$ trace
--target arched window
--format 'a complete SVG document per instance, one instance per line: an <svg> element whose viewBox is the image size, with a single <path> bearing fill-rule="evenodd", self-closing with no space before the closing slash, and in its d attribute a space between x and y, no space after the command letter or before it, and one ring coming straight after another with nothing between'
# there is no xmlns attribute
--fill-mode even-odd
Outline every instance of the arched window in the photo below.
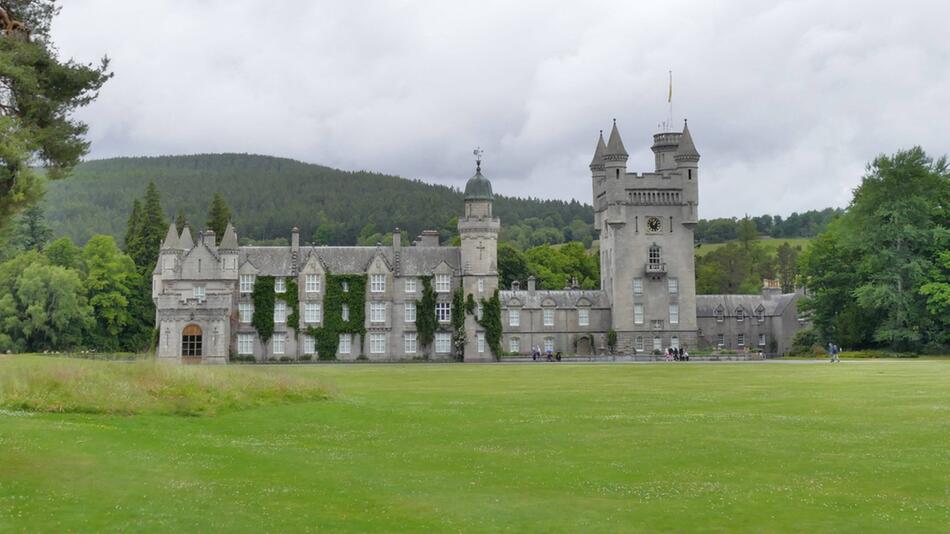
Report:
<svg viewBox="0 0 950 534"><path fill-rule="evenodd" d="M200 327L196 325L187 325L182 332L182 356L189 357L200 357L202 354L202 331Z"/></svg>
<svg viewBox="0 0 950 534"><path fill-rule="evenodd" d="M660 247L654 244L650 247L649 252L649 256L648 256L650 264L659 264L661 256L660 251Z"/></svg>

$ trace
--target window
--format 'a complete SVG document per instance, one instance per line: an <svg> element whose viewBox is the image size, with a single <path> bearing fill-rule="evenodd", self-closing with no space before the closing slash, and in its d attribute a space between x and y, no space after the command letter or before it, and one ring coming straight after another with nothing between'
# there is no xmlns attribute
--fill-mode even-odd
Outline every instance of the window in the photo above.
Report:
<svg viewBox="0 0 950 534"><path fill-rule="evenodd" d="M351 348L352 338L350 334L340 334L338 346L338 352L341 354L350 354Z"/></svg>
<svg viewBox="0 0 950 534"><path fill-rule="evenodd" d="M385 292L386 288L386 274L372 274L371 277L371 293L380 293Z"/></svg>
<svg viewBox="0 0 950 534"><path fill-rule="evenodd" d="M718 322L723 322L724 318L724 312L722 308L718 308L715 313L717 323Z"/></svg>
<svg viewBox="0 0 950 534"><path fill-rule="evenodd" d="M736 311L736 320L739 322L743 322L745 317L744 310L741 308L737 308Z"/></svg>
<svg viewBox="0 0 950 534"><path fill-rule="evenodd" d="M482 302L477 303L476 312L476 319L481 320L483 316L483 309L484 307Z"/></svg>
<svg viewBox="0 0 950 534"><path fill-rule="evenodd" d="M239 318L240 322L246 324L252 322L253 312L253 306L250 304L243 303L239 305Z"/></svg>
<svg viewBox="0 0 950 534"><path fill-rule="evenodd" d="M284 277L276 277L274 287L276 293L286 293L286 285Z"/></svg>
<svg viewBox="0 0 950 534"><path fill-rule="evenodd" d="M436 353L445 354L450 353L451 338L449 333L441 332L435 333L435 349Z"/></svg>
<svg viewBox="0 0 950 534"><path fill-rule="evenodd" d="M763 332L758 335L758 345L763 348L766 344L766 336Z"/></svg>
<svg viewBox="0 0 950 534"><path fill-rule="evenodd" d="M272 353L275 355L283 355L285 352L285 339L284 334L278 334L274 333L273 336L273 349Z"/></svg>
<svg viewBox="0 0 950 534"><path fill-rule="evenodd" d="M436 315L438 322L449 322L451 319L451 312L450 303L444 302L436 302Z"/></svg>
<svg viewBox="0 0 950 534"><path fill-rule="evenodd" d="M205 300L205 286L193 286L193 298L197 299L199 302Z"/></svg>
<svg viewBox="0 0 950 534"><path fill-rule="evenodd" d="M370 352L373 354L381 354L385 353L386 338L385 334L379 333L371 333L370 336Z"/></svg>
<svg viewBox="0 0 950 534"><path fill-rule="evenodd" d="M240 293L245 294L253 292L254 283L255 279L254 275L248 274L240 274Z"/></svg>
<svg viewBox="0 0 950 534"><path fill-rule="evenodd" d="M274 303L274 323L281 324L286 322L286 303L279 300Z"/></svg>
<svg viewBox="0 0 950 534"><path fill-rule="evenodd" d="M347 281L343 281L342 283L341 281L341 286L342 292L346 293L347 292L349 291L349 286Z"/></svg>
<svg viewBox="0 0 950 534"><path fill-rule="evenodd" d="M417 335L414 331L410 333L404 333L404 352L407 354L415 354L417 350Z"/></svg>
<svg viewBox="0 0 950 534"><path fill-rule="evenodd" d="M650 264L655 265L660 263L660 246L654 245L649 248L649 254L648 258Z"/></svg>
<svg viewBox="0 0 950 534"><path fill-rule="evenodd" d="M644 349L644 343L643 336L636 336L635 341L635 350L639 351L643 351Z"/></svg>
<svg viewBox="0 0 950 534"><path fill-rule="evenodd" d="M315 340L312 336L304 335L303 338L303 355L312 355L316 353L315 344Z"/></svg>
<svg viewBox="0 0 950 534"><path fill-rule="evenodd" d="M644 325L644 311L643 304L634 304L634 323L637 325Z"/></svg>
<svg viewBox="0 0 950 534"><path fill-rule="evenodd" d="M544 339L544 351L547 352L553 352L554 350L554 338L549 337Z"/></svg>
<svg viewBox="0 0 950 534"><path fill-rule="evenodd" d="M740 332L737 336L737 346L741 347L745 346L745 334Z"/></svg>
<svg viewBox="0 0 950 534"><path fill-rule="evenodd" d="M305 292L314 293L320 291L320 279L319 275L315 274L307 274L305 278Z"/></svg>
<svg viewBox="0 0 950 534"><path fill-rule="evenodd" d="M589 309L583 308L578 310L578 326L589 326Z"/></svg>
<svg viewBox="0 0 950 534"><path fill-rule="evenodd" d="M237 350L239 355L249 355L253 354L253 336L250 334L238 334L238 343Z"/></svg>
<svg viewBox="0 0 950 534"><path fill-rule="evenodd" d="M511 338L509 341L509 352L517 354L520 353L520 338Z"/></svg>
<svg viewBox="0 0 950 534"><path fill-rule="evenodd" d="M721 348L722 347L724 346L724 334L721 333L717 335L717 346Z"/></svg>
<svg viewBox="0 0 950 534"><path fill-rule="evenodd" d="M509 309L508 314L509 326L520 326L520 309Z"/></svg>
<svg viewBox="0 0 950 534"><path fill-rule="evenodd" d="M679 348L679 340L678 336L673 336L671 337L670 346L673 348Z"/></svg>
<svg viewBox="0 0 950 534"><path fill-rule="evenodd" d="M386 305L382 302L372 302L370 305L370 321L374 323L381 323L385 322L385 311Z"/></svg>
<svg viewBox="0 0 950 534"><path fill-rule="evenodd" d="M757 321L760 323L764 322L765 319L764 314L764 308L760 306L756 311Z"/></svg>
<svg viewBox="0 0 950 534"><path fill-rule="evenodd" d="M669 305L669 321L671 325L679 323L679 311L677 303L673 303Z"/></svg>
<svg viewBox="0 0 950 534"><path fill-rule="evenodd" d="M406 302L404 306L405 314L405 322L412 323L416 321L416 302Z"/></svg>
<svg viewBox="0 0 950 534"><path fill-rule="evenodd" d="M439 274L435 276L435 291L438 293L448 293L450 290L451 281L450 280L450 275L446 274Z"/></svg>
<svg viewBox="0 0 950 534"><path fill-rule="evenodd" d="M543 322L544 326L554 326L554 308L545 308L543 311Z"/></svg>
<svg viewBox="0 0 950 534"><path fill-rule="evenodd" d="M484 279L479 278L477 282L477 289L479 293L485 292L484 291Z"/></svg>
<svg viewBox="0 0 950 534"><path fill-rule="evenodd" d="M476 334L476 338L477 352L480 353L485 353L485 334L480 332Z"/></svg>
<svg viewBox="0 0 950 534"><path fill-rule="evenodd" d="M661 337L657 336L653 336L653 349L654 351L658 350L662 350L662 341Z"/></svg>
<svg viewBox="0 0 950 534"><path fill-rule="evenodd" d="M342 304L341 307L341 319L344 321L349 321L349 308L348 304Z"/></svg>
<svg viewBox="0 0 950 534"><path fill-rule="evenodd" d="M674 295L678 294L678 278L668 278L668 291L670 295Z"/></svg>
<svg viewBox="0 0 950 534"><path fill-rule="evenodd" d="M416 278L408 278L404 280L405 293L416 293Z"/></svg>
<svg viewBox="0 0 950 534"><path fill-rule="evenodd" d="M317 323L321 321L321 307L319 303L309 302L305 304L305 323Z"/></svg>
<svg viewBox="0 0 950 534"><path fill-rule="evenodd" d="M634 295L643 295L643 278L633 278L633 291Z"/></svg>

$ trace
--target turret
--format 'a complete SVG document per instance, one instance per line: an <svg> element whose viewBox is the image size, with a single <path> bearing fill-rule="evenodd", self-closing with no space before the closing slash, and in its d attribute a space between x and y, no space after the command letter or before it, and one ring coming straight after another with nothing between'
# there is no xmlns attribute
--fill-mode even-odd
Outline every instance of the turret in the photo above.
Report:
<svg viewBox="0 0 950 534"><path fill-rule="evenodd" d="M219 257L221 258L222 276L229 279L237 279L239 248L237 235L233 226L230 221L227 225L218 248Z"/></svg>
<svg viewBox="0 0 950 534"><path fill-rule="evenodd" d="M595 231L599 230L601 224L599 211L601 207L599 203L601 199L601 195L605 192L605 183L606 175L604 158L606 150L606 144L603 137L603 131L601 130L599 136L591 163L590 168L592 175L592 196L595 215L594 218L594 227Z"/></svg>
<svg viewBox="0 0 950 534"><path fill-rule="evenodd" d="M612 129L604 153L604 170L609 183L612 180L619 181L626 175L626 163L629 156L624 146L616 123L616 119L614 119Z"/></svg>
<svg viewBox="0 0 950 534"><path fill-rule="evenodd" d="M684 119L684 127L674 157L675 164L681 176L685 200L687 205L684 215L684 224L695 223L698 218L698 163L700 156L695 146L686 121Z"/></svg>

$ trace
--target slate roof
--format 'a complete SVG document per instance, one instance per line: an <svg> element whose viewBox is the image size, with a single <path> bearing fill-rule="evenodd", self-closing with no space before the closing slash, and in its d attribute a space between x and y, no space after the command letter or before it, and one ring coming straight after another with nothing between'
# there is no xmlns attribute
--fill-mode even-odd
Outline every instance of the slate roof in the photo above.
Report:
<svg viewBox="0 0 950 534"><path fill-rule="evenodd" d="M699 158L700 156L695 146L688 128L688 124L684 121L684 127L675 156L678 157Z"/></svg>
<svg viewBox="0 0 950 534"><path fill-rule="evenodd" d="M604 155L606 151L606 145L603 137L603 133L601 130L598 140L594 155L590 165L592 169L596 167L602 167L604 164Z"/></svg>
<svg viewBox="0 0 950 534"><path fill-rule="evenodd" d="M345 247L329 246L304 246L299 249L298 270L305 265L311 254L315 254L325 268L334 274L359 274L364 272L378 252L393 269L395 264L392 247L358 246ZM460 251L458 247L401 247L399 275L414 276L428 275L443 261L454 270L460 270ZM245 246L240 248L239 264L249 261L263 276L287 276L292 274L292 254L289 246Z"/></svg>
<svg viewBox="0 0 950 534"><path fill-rule="evenodd" d="M605 156L629 156L624 146L615 120L607 144Z"/></svg>
<svg viewBox="0 0 950 534"><path fill-rule="evenodd" d="M605 292L600 290L538 290L531 292L524 290L503 290L498 293L502 308L506 308L512 298L517 298L523 308L540 308L542 303L548 299L553 300L557 308L575 308L579 300L583 298L589 301L592 308L609 308L609 303Z"/></svg>
<svg viewBox="0 0 950 534"><path fill-rule="evenodd" d="M715 317L717 309L722 305L725 317L735 316L736 309L741 306L746 315L754 315L759 305L764 306L764 316L779 316L783 314L789 305L793 303L797 295L793 293L788 294L740 295L696 295L696 301L697 317Z"/></svg>

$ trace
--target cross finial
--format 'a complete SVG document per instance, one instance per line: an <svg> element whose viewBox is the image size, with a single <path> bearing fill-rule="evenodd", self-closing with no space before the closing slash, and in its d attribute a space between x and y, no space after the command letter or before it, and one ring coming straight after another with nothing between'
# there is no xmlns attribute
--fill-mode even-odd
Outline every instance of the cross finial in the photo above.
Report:
<svg viewBox="0 0 950 534"><path fill-rule="evenodd" d="M473 149L473 154L476 158L476 171L480 173L480 170L481 158L483 154L483 150L479 147L477 147L474 151Z"/></svg>

